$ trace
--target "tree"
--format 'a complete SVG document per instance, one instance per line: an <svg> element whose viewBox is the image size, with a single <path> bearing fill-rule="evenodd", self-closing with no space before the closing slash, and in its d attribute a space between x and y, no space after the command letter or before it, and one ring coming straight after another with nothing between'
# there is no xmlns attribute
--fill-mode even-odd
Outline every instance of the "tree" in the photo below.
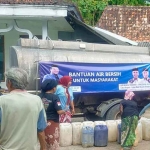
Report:
<svg viewBox="0 0 150 150"><path fill-rule="evenodd" d="M75 3L79 9L86 24L88 24L94 26L97 22L102 14L104 10L107 5L120 5L137 6L142 6L146 5L146 1L144 0L70 0Z"/></svg>
<svg viewBox="0 0 150 150"><path fill-rule="evenodd" d="M86 23L93 26L95 25L100 17L100 16L105 8L108 4L108 0L73 0L73 2L75 2L79 9L81 13L83 18L84 18L85 23Z"/></svg>
<svg viewBox="0 0 150 150"><path fill-rule="evenodd" d="M123 5L136 6L145 5L146 4L144 0L109 0L108 4L111 5Z"/></svg>

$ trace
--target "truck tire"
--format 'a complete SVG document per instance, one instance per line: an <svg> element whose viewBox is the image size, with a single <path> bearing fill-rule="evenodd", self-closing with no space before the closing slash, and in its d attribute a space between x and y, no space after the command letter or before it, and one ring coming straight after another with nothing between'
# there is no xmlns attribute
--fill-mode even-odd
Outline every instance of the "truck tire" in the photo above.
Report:
<svg viewBox="0 0 150 150"><path fill-rule="evenodd" d="M121 118L119 108L120 104L116 104L118 105L115 105L109 109L106 115L106 120L113 120L120 119Z"/></svg>

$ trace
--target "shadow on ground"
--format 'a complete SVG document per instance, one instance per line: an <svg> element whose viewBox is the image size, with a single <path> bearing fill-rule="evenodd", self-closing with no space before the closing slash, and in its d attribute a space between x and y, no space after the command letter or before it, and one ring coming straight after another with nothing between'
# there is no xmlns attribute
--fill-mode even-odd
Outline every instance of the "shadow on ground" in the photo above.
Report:
<svg viewBox="0 0 150 150"><path fill-rule="evenodd" d="M72 146L64 147L60 147L60 150L86 150L84 149L91 150L120 150L120 145L118 143L114 142L109 142L107 147L95 147L83 148L81 145L77 146ZM137 147L134 147L134 150L150 150L150 141L141 141L143 142L139 143Z"/></svg>

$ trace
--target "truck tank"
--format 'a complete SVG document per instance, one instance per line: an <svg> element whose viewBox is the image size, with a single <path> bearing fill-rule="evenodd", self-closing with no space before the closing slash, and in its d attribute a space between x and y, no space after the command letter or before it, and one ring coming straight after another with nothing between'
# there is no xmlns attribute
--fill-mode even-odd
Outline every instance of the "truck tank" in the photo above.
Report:
<svg viewBox="0 0 150 150"><path fill-rule="evenodd" d="M10 67L19 67L24 69L28 72L29 76L29 84L27 88L28 91L33 92L37 94L40 89L40 79L38 73L38 65L39 61L47 61L68 62L91 63L146 63L150 63L150 49L147 47L123 46L116 45L98 44L79 42L56 41L48 40L23 39L22 39L19 39L16 46L12 46L10 49ZM111 92L109 93L93 93L75 94L75 102L76 112L85 114L86 117L89 121L92 118L97 118L113 119L117 118L119 114L118 109L120 100L123 98L123 93ZM141 101L141 92L137 98L139 102ZM147 97L148 92L144 93Z"/></svg>

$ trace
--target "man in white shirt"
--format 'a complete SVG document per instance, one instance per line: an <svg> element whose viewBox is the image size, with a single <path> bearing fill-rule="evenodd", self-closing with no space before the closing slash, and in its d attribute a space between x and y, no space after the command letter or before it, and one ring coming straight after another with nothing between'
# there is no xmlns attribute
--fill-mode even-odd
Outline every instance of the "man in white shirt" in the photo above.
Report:
<svg viewBox="0 0 150 150"><path fill-rule="evenodd" d="M140 84L150 84L149 72L148 68L144 68L142 74L143 74L143 78L140 80Z"/></svg>
<svg viewBox="0 0 150 150"><path fill-rule="evenodd" d="M139 77L138 79L139 73L138 68L133 68L132 71L133 78L128 81L128 84L139 84L139 83L141 79Z"/></svg>

